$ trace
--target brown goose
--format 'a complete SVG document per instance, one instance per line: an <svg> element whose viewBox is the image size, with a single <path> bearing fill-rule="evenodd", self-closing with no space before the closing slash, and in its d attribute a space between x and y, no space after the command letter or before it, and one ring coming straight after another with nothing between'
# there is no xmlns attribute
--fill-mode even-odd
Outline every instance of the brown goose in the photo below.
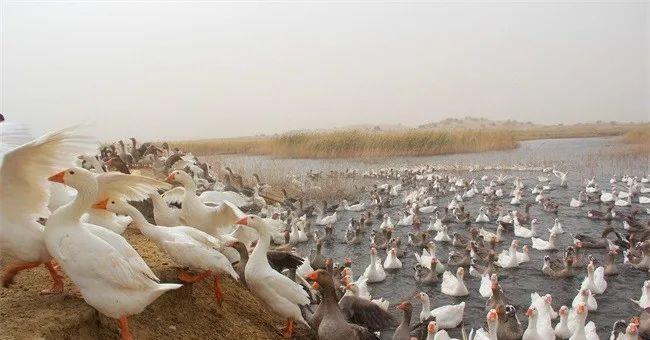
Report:
<svg viewBox="0 0 650 340"><path fill-rule="evenodd" d="M410 302L406 301L397 306L397 308L403 311L404 316L402 321L395 331L393 336L393 340L410 340L410 325L412 314L412 305Z"/></svg>
<svg viewBox="0 0 650 340"><path fill-rule="evenodd" d="M131 173L127 165L120 157L116 156L115 156L111 158L106 162L106 166L110 169L114 169L122 173L127 174L131 174Z"/></svg>
<svg viewBox="0 0 650 340"><path fill-rule="evenodd" d="M320 319L317 323L312 322L312 325L318 324L315 328L318 334L318 338L324 340L332 340L347 339L362 340L379 339L371 331L361 326L350 323L346 320L344 313L342 312L336 299L336 293L333 281L331 275L325 270L320 269L307 275L307 280L314 282L312 287L319 290L322 295L322 300L313 317Z"/></svg>

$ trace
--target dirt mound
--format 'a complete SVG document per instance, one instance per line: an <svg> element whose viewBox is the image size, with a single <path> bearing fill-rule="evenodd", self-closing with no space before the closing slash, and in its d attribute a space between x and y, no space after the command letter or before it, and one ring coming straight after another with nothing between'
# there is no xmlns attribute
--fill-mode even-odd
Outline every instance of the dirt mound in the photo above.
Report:
<svg viewBox="0 0 650 340"><path fill-rule="evenodd" d="M217 305L211 287L211 279L165 293L140 314L129 318L130 327L135 339L176 339L180 338L203 339L281 339L280 329L284 326L284 320L271 312L245 288L230 278L223 277L222 286L225 295L222 308ZM17 276L16 283L8 289L0 288L0 339L120 339L117 321L101 315L84 302L73 283L66 277L64 294L52 296L40 296L38 292L51 284L46 268L42 267L23 272ZM124 235L163 282L178 282L176 277L179 270L166 255L137 231L129 227ZM299 339L312 339L305 328L298 329ZM9 261L3 258L0 262L3 271Z"/></svg>

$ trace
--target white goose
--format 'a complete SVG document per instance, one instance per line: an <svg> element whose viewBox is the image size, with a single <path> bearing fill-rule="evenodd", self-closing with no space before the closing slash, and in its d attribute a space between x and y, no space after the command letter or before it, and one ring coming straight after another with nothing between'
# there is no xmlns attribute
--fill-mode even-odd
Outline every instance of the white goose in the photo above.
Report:
<svg viewBox="0 0 650 340"><path fill-rule="evenodd" d="M650 307L650 280L646 280L643 285L642 287L642 291L641 296L639 300L635 300L631 299L631 301L638 305L643 309Z"/></svg>
<svg viewBox="0 0 650 340"><path fill-rule="evenodd" d="M170 207L161 195L157 192L152 192L149 196L152 201L153 210L153 214L154 220L157 225L171 227L182 225L184 224L181 220L182 210L180 209Z"/></svg>
<svg viewBox="0 0 650 340"><path fill-rule="evenodd" d="M529 238L538 236L539 234L537 227L539 225L539 221L536 219L532 219L530 223L530 229L521 226L517 220L515 220L514 227L514 234L516 237L525 238Z"/></svg>
<svg viewBox="0 0 650 340"><path fill-rule="evenodd" d="M348 211L359 212L364 210L365 208L365 203L359 203L351 205L350 206L347 200L343 200L342 203L344 209Z"/></svg>
<svg viewBox="0 0 650 340"><path fill-rule="evenodd" d="M319 209L318 212L315 222L316 225L320 225L321 226L331 224L335 224L338 220L337 216L337 212L335 212L331 215L324 216L322 210Z"/></svg>
<svg viewBox="0 0 650 340"><path fill-rule="evenodd" d="M172 260L183 267L205 271L196 277L182 271L179 277L184 282L192 283L214 274L214 292L217 300L220 305L223 299L220 282L220 275L227 274L235 279L239 279L238 275L234 270L228 258L218 251L225 245L212 236L195 228L184 226L164 227L151 224L145 218L136 208L118 198L108 197L93 206L98 209L106 209L115 213L130 216L139 230L169 255Z"/></svg>
<svg viewBox="0 0 650 340"><path fill-rule="evenodd" d="M380 228L381 230L386 229L393 229L394 227L394 225L389 215L388 214L384 214L382 223L380 226Z"/></svg>
<svg viewBox="0 0 650 340"><path fill-rule="evenodd" d="M537 326L538 318L538 312L535 307L531 307L526 311L526 315L529 320L528 325L522 336L522 340L551 340L548 338L544 338L539 334Z"/></svg>
<svg viewBox="0 0 650 340"><path fill-rule="evenodd" d="M426 248L422 250L422 255L420 255L416 252L413 252L417 262L424 267L431 269L431 263L432 259L436 256L436 247L435 242L429 241ZM444 272L446 268L445 268L444 264L440 263L440 261L437 261L435 270L439 274Z"/></svg>
<svg viewBox="0 0 650 340"><path fill-rule="evenodd" d="M45 178L56 171L71 165L74 159L74 153L82 152L88 148L89 143L86 139L76 136L73 129L66 129L47 134L31 141L27 130L18 125L0 122L0 153L0 233L0 249L7 255L20 262L7 267L2 281L5 287L12 283L15 275L20 271L36 267L42 264L46 266L53 280L53 286L41 292L45 294L61 293L63 289L63 281L51 261L51 257L44 243L44 226L37 222L36 217L47 217L48 192L49 184Z"/></svg>
<svg viewBox="0 0 650 340"><path fill-rule="evenodd" d="M601 294L605 291L607 287L607 283L604 277L604 269L601 265L596 269L592 262L587 267L587 277L582 281L581 289L588 289L594 294Z"/></svg>
<svg viewBox="0 0 650 340"><path fill-rule="evenodd" d="M437 235L434 238L435 241L443 243L450 243L452 240L448 233L448 228L447 226L443 226L441 231L438 231Z"/></svg>
<svg viewBox="0 0 650 340"><path fill-rule="evenodd" d="M396 248L392 248L387 252L387 256L382 266L386 269L400 269L402 268L402 264L400 260L398 258L396 254Z"/></svg>
<svg viewBox="0 0 650 340"><path fill-rule="evenodd" d="M519 260L517 254L518 240L513 240L508 250L509 251L504 251L500 253L496 262L497 265L503 268L515 268L519 266Z"/></svg>
<svg viewBox="0 0 650 340"><path fill-rule="evenodd" d="M430 310L430 299L427 293L421 292L415 295L415 298L421 301L422 305L422 310L419 316L421 322L431 317L435 317L439 328L442 329L452 329L458 327L463 320L465 302L462 302L456 305L447 305L435 308L436 309Z"/></svg>
<svg viewBox="0 0 650 340"><path fill-rule="evenodd" d="M489 223L490 221L488 217L485 213L485 209L484 207L480 207L478 216L477 217L475 221L477 223Z"/></svg>
<svg viewBox="0 0 650 340"><path fill-rule="evenodd" d="M430 321L427 326L427 340L457 340L459 339L451 338L449 335L446 330L442 329L438 330L437 322L435 321Z"/></svg>
<svg viewBox="0 0 650 340"><path fill-rule="evenodd" d="M402 218L398 221L397 225L400 226L411 226L413 223L414 218L414 214L412 214L404 210Z"/></svg>
<svg viewBox="0 0 650 340"><path fill-rule="evenodd" d="M281 316L287 318L287 324L282 334L286 337L292 337L294 333L294 321L298 321L307 324L302 315L299 306L309 304L309 295L301 286L292 280L273 269L268 262L267 254L270 244L270 232L269 228L264 220L257 216L252 215L245 216L238 220L237 224L248 226L256 230L259 234L259 240L250 257L245 269L245 275L247 284L251 291L255 294L272 309Z"/></svg>
<svg viewBox="0 0 650 340"><path fill-rule="evenodd" d="M377 250L373 247L370 254L370 263L364 272L363 277L366 278L368 283L374 283L384 281L386 277L386 274L383 268L381 262L377 258Z"/></svg>
<svg viewBox="0 0 650 340"><path fill-rule="evenodd" d="M498 324L499 324L497 311L495 309L492 309L487 313L486 317L488 328L487 332L482 327L475 331L471 330L469 340L497 340L497 334Z"/></svg>
<svg viewBox="0 0 650 340"><path fill-rule="evenodd" d="M488 242L495 238L496 242L502 242L502 235L504 230L503 226L499 225L498 224L496 234L486 230L483 228L479 229L479 234L483 236L486 242Z"/></svg>
<svg viewBox="0 0 650 340"><path fill-rule="evenodd" d="M465 285L464 280L464 273L465 269L462 267L458 267L456 277L450 271L445 271L443 274L443 279L441 285L441 293L452 296L465 296L469 295L469 292Z"/></svg>
<svg viewBox="0 0 650 340"><path fill-rule="evenodd" d="M591 321L585 326L586 319L588 312L584 305L580 304L577 308L576 312L577 314L575 328L569 340L598 340L599 338L596 332L595 324Z"/></svg>
<svg viewBox="0 0 650 340"><path fill-rule="evenodd" d="M561 223L560 223L558 218L555 218L553 227L550 230L549 228L549 232L553 233L557 235L563 234L565 232L563 228Z"/></svg>
<svg viewBox="0 0 650 340"><path fill-rule="evenodd" d="M492 295L492 286L498 284L498 277L495 273L491 275L488 273L484 273L481 278L481 282L479 288L479 292L482 297L487 299L491 297Z"/></svg>
<svg viewBox="0 0 650 340"><path fill-rule="evenodd" d="M183 171L179 170L175 170L168 175L167 182L178 182L184 187L185 191L182 200L182 218L187 224L214 236L222 233L218 231L224 231L228 232L232 230L238 218L244 215L238 208L227 201L223 201L215 207L208 206L202 202L196 194L197 187L192 177Z"/></svg>
<svg viewBox="0 0 650 340"><path fill-rule="evenodd" d="M80 218L98 196L98 182L91 173L81 168L73 168L50 177L51 181L63 183L76 189L78 193L74 201L54 212L47 221L44 235L47 248L53 257L79 289L86 302L103 314L119 320L122 339L131 339L127 317L139 313L164 292L179 288L181 284L160 284L158 279L138 254L123 237L104 228L80 222Z"/></svg>
<svg viewBox="0 0 650 340"><path fill-rule="evenodd" d="M580 303L585 305L589 311L593 311L597 310L598 306L597 302L592 293L589 289L579 289L577 294L574 298L572 302L572 308L577 308Z"/></svg>
<svg viewBox="0 0 650 340"><path fill-rule="evenodd" d="M557 249L555 242L556 242L557 236L556 234L552 233L549 235L549 239L548 241L538 238L532 237L531 239L533 248L539 250L553 250Z"/></svg>
<svg viewBox="0 0 650 340"><path fill-rule="evenodd" d="M571 336L571 332L568 326L568 315L569 311L567 306L561 306L558 312L559 313L560 321L556 325L554 329L554 333L557 338L563 339L567 339Z"/></svg>
<svg viewBox="0 0 650 340"><path fill-rule="evenodd" d="M631 205L631 201L632 197L631 195L625 199L617 198L614 203L616 207L617 206L622 207L627 207Z"/></svg>
<svg viewBox="0 0 650 340"><path fill-rule="evenodd" d="M429 225L428 230L439 231L441 231L443 228L443 223L439 216L439 214L437 211L435 215L435 220L433 219L431 220Z"/></svg>
<svg viewBox="0 0 650 340"><path fill-rule="evenodd" d="M569 206L575 208L584 206L584 195L582 191L579 194L578 199L572 198L569 204Z"/></svg>

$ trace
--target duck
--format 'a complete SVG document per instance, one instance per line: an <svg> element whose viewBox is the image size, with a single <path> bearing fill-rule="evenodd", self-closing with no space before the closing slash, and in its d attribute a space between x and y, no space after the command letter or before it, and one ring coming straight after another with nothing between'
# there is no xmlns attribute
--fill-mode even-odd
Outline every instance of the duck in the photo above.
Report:
<svg viewBox="0 0 650 340"><path fill-rule="evenodd" d="M645 309L649 307L650 307L650 280L646 280L643 285L642 288L641 293L641 297L637 300L630 299L633 303L637 304L640 308Z"/></svg>
<svg viewBox="0 0 650 340"><path fill-rule="evenodd" d="M348 322L338 303L334 284L331 275L322 268L307 275L306 279L313 282L312 286L320 291L322 296L322 300L317 311L323 311L319 316L319 321L314 325L319 339L329 340L344 339L376 339L373 333L366 328Z"/></svg>
<svg viewBox="0 0 650 340"><path fill-rule="evenodd" d="M592 261L587 267L587 277L582 281L581 289L588 289L594 294L601 294L605 291L607 287L607 283L604 277L604 269L601 265L596 269Z"/></svg>
<svg viewBox="0 0 650 340"><path fill-rule="evenodd" d="M386 274L381 263L377 259L377 251L373 246L370 250L370 263L364 272L363 277L366 278L368 283L372 283L381 282L385 280Z"/></svg>
<svg viewBox="0 0 650 340"><path fill-rule="evenodd" d="M209 206L202 202L196 194L197 187L192 177L182 170L173 170L167 178L167 182L172 183L176 182L181 184L184 188L184 192L182 200L182 219L189 225L214 236L218 236L221 232L230 230L234 227L235 223L243 214L238 208L227 201L222 202L213 207Z"/></svg>
<svg viewBox="0 0 650 340"><path fill-rule="evenodd" d="M552 232L549 236L549 240L548 241L538 238L532 237L531 239L533 248L539 250L556 250L556 244L555 244L557 237L557 235L553 233Z"/></svg>
<svg viewBox="0 0 650 340"><path fill-rule="evenodd" d="M223 249L224 245L212 236L195 228L184 226L165 227L150 224L138 209L118 198L110 197L96 203L93 207L110 211L114 213L129 216L133 219L135 225L147 238L151 240L168 255L175 262L183 267L203 271L197 276L183 271L178 278L187 283L194 283L209 276L214 275L214 293L217 301L220 306L223 300L223 293L221 289L220 276L224 274L230 275L233 279L238 280L239 276L226 256L217 249Z"/></svg>
<svg viewBox="0 0 650 340"><path fill-rule="evenodd" d="M236 224L250 227L257 231L259 235L259 239L251 254L245 269L246 281L251 291L274 311L281 316L287 319L286 326L283 330L283 336L288 338L293 336L295 328L295 320L308 325L301 312L300 306L310 304L309 295L300 285L273 269L269 263L266 255L270 245L270 228L264 220L258 216L254 215L246 215L236 221Z"/></svg>
<svg viewBox="0 0 650 340"><path fill-rule="evenodd" d="M47 209L49 193L48 176L74 162L74 153L82 153L91 147L91 141L79 136L73 127L48 133L34 140L22 124L0 120L0 193L0 225L2 229L2 237L0 237L0 247L5 255L18 262L7 266L2 281L3 287L9 287L14 281L16 275L22 271L44 265L47 269L52 281L52 286L41 291L41 294L58 294L63 292L63 281L44 242L44 226L36 220L35 216L47 217L50 213Z"/></svg>
<svg viewBox="0 0 650 340"><path fill-rule="evenodd" d="M443 280L441 286L441 293L452 296L465 296L469 295L469 292L465 285L464 280L464 274L465 270L463 267L459 267L455 277L450 271L445 271L443 274Z"/></svg>
<svg viewBox="0 0 650 340"><path fill-rule="evenodd" d="M539 232L537 229L538 224L539 226L539 222L537 219L533 219L530 223L530 229L526 228L522 226L518 223L514 223L514 234L516 237L525 238L530 238L539 236Z"/></svg>
<svg viewBox="0 0 650 340"><path fill-rule="evenodd" d="M487 313L486 317L488 328L487 332L482 328L477 329L476 331L472 330L470 333L469 339L474 340L497 340L497 332L499 321L498 314L496 309L492 309Z"/></svg>
<svg viewBox="0 0 650 340"><path fill-rule="evenodd" d="M402 267L402 263L397 256L397 250L396 248L392 248L387 252L387 256L383 264L384 269L390 270L397 269L401 269Z"/></svg>
<svg viewBox="0 0 650 340"><path fill-rule="evenodd" d="M161 283L144 261L122 236L102 227L85 224L80 221L82 215L94 202L98 194L98 182L92 173L82 168L71 168L49 177L50 181L61 183L75 188L78 193L73 201L54 212L47 221L44 233L45 244L49 252L80 291L82 296L87 303L104 315L119 320L121 337L125 339L132 339L127 317L141 312L163 293L180 288L182 284Z"/></svg>
<svg viewBox="0 0 650 340"><path fill-rule="evenodd" d="M560 320L554 328L554 333L556 338L565 339L569 339L572 333L569 329L568 324L568 315L569 311L567 306L561 306L558 312Z"/></svg>

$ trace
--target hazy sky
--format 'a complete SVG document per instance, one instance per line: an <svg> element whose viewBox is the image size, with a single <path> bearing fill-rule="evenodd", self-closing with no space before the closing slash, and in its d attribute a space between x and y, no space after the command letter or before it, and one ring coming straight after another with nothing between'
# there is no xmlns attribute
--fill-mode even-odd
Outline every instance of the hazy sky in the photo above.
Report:
<svg viewBox="0 0 650 340"><path fill-rule="evenodd" d="M36 133L77 123L90 122L100 138L136 136L143 138L183 138L226 137L363 123L415 125L450 117L467 115L497 119L518 119L545 123L602 120L650 120L650 2L466 2L409 3L405 2L282 2L278 3L195 1L132 1L32 2L3 0L2 5L2 81L0 110L10 119L27 124Z"/></svg>

